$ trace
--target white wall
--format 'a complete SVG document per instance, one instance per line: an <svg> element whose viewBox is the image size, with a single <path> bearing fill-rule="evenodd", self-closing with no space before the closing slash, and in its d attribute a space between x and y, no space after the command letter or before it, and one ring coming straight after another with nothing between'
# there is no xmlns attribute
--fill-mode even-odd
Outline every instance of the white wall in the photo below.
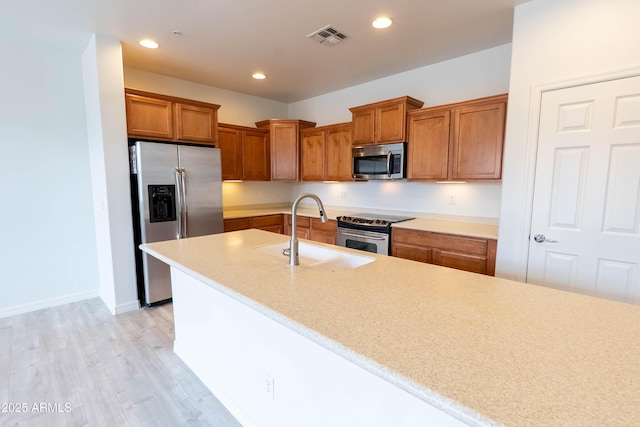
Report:
<svg viewBox="0 0 640 427"><path fill-rule="evenodd" d="M639 0L563 0L535 0L519 6L515 9L511 76L504 162L503 181L497 261L497 275L519 280L525 280L526 274L528 239L530 228L539 104L541 88L586 81L610 73L620 75L623 70L635 69L627 73L638 73L640 69L640 48L638 50L640 5Z"/></svg>
<svg viewBox="0 0 640 427"><path fill-rule="evenodd" d="M0 53L2 60L0 71L0 130L2 137L0 144L0 180L3 190L0 217L2 229L0 243L0 317L91 297L98 296L98 276L90 175L81 60L80 52L71 51L42 41L24 38L0 26Z"/></svg>
<svg viewBox="0 0 640 427"><path fill-rule="evenodd" d="M223 206L226 208L253 205L263 205L291 203L297 194L297 183L291 183L254 181L247 181L243 182L222 182Z"/></svg>
<svg viewBox="0 0 640 427"><path fill-rule="evenodd" d="M508 44L370 82L291 104L289 108L289 118L304 118L318 122L318 126L352 120L348 108L382 100L408 95L425 102L425 107L439 105L508 92L511 45ZM486 183L448 184L399 182L391 183L370 182L347 184L299 184L297 191L310 191L318 193L328 205L363 207L423 212L447 215L492 218L499 218L501 183ZM455 204L449 204L451 194L455 196Z"/></svg>
<svg viewBox="0 0 640 427"><path fill-rule="evenodd" d="M148 72L129 67L124 67L124 79L125 87L129 88L201 101L221 105L218 111L218 118L220 122L255 127L255 122L273 118L287 118L288 111L287 104L279 102L200 84Z"/></svg>
<svg viewBox="0 0 640 427"><path fill-rule="evenodd" d="M397 181L386 182L382 181L339 183L310 183L298 184L296 191L301 192L310 192L318 194L326 205L360 208L364 211L368 208L435 214L444 216L469 217L474 220L481 218L498 218L500 205L501 189L500 183L453 184L438 184Z"/></svg>
<svg viewBox="0 0 640 427"><path fill-rule="evenodd" d="M508 92L511 54L511 43L439 63L412 70L290 104L289 109L289 117L315 121L318 126L351 121L351 114L348 108L407 95L424 102L424 107L434 106L476 98L504 93Z"/></svg>
<svg viewBox="0 0 640 427"><path fill-rule="evenodd" d="M132 219L131 214L129 167L121 44L118 40L98 35L93 35L82 56L85 96L88 148L89 146L92 183L92 190L96 229L100 286L100 296L113 314L133 310L139 308L137 292Z"/></svg>

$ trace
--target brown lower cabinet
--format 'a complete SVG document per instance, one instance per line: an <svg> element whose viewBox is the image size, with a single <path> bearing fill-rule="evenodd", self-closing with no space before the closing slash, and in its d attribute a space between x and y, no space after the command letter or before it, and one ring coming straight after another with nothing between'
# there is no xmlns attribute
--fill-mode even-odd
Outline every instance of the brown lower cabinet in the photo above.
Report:
<svg viewBox="0 0 640 427"><path fill-rule="evenodd" d="M392 234L392 255L397 257L454 268L467 271L495 276L495 261L497 241L493 239L489 239L413 230L394 228Z"/></svg>
<svg viewBox="0 0 640 427"><path fill-rule="evenodd" d="M309 239L313 241L326 243L336 245L337 223L335 220L328 220L326 223L322 223L321 219L317 218L311 218L311 222L310 233Z"/></svg>
<svg viewBox="0 0 640 427"><path fill-rule="evenodd" d="M337 222L334 220L328 220L325 224L318 218L313 218L302 216L297 216L296 223L297 237L318 242L326 243L336 245ZM285 234L291 235L291 215L285 214Z"/></svg>
<svg viewBox="0 0 640 427"><path fill-rule="evenodd" d="M259 229L276 233L283 234L284 230L282 214L277 214L273 215L270 215L251 217L236 218L224 220L224 232L236 231L253 228Z"/></svg>
<svg viewBox="0 0 640 427"><path fill-rule="evenodd" d="M281 234L291 235L291 215L285 214L274 214L261 216L224 219L224 231L227 232L255 228ZM324 223L318 218L312 218L304 216L297 216L296 224L297 238L332 244L336 245L337 222L334 220L330 220Z"/></svg>
<svg viewBox="0 0 640 427"><path fill-rule="evenodd" d="M298 215L296 218L296 234L299 239L310 239L311 219L310 217L302 216ZM284 214L284 221L285 225L284 229L284 234L291 236L292 225L291 216L292 215Z"/></svg>

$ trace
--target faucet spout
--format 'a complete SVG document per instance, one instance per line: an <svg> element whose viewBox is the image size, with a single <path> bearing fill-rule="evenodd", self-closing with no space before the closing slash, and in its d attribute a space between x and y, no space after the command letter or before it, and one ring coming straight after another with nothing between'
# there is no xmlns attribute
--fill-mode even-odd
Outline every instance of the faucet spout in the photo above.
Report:
<svg viewBox="0 0 640 427"><path fill-rule="evenodd" d="M298 206L301 200L308 198L315 200L318 205L320 217L324 224L327 220L325 209L322 202L318 196L312 193L301 193L294 201L292 205L291 216L292 216L291 231L291 238L289 248L289 266L295 266L299 265L298 242L296 228L296 218Z"/></svg>

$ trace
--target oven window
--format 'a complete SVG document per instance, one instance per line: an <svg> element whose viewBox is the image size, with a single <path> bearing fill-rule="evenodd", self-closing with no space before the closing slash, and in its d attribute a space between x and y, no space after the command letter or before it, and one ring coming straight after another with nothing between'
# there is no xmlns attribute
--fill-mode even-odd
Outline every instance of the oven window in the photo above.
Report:
<svg viewBox="0 0 640 427"><path fill-rule="evenodd" d="M351 239L346 239L345 245L348 249L349 248L365 251L373 253L377 253L377 245L373 243L369 243Z"/></svg>

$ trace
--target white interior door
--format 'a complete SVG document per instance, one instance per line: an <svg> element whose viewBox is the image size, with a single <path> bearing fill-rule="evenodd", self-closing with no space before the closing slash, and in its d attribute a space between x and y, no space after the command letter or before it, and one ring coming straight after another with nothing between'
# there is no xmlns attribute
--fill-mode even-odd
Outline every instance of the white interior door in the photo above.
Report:
<svg viewBox="0 0 640 427"><path fill-rule="evenodd" d="M633 303L640 304L640 137L640 76L545 92L542 99L527 278L527 282Z"/></svg>

